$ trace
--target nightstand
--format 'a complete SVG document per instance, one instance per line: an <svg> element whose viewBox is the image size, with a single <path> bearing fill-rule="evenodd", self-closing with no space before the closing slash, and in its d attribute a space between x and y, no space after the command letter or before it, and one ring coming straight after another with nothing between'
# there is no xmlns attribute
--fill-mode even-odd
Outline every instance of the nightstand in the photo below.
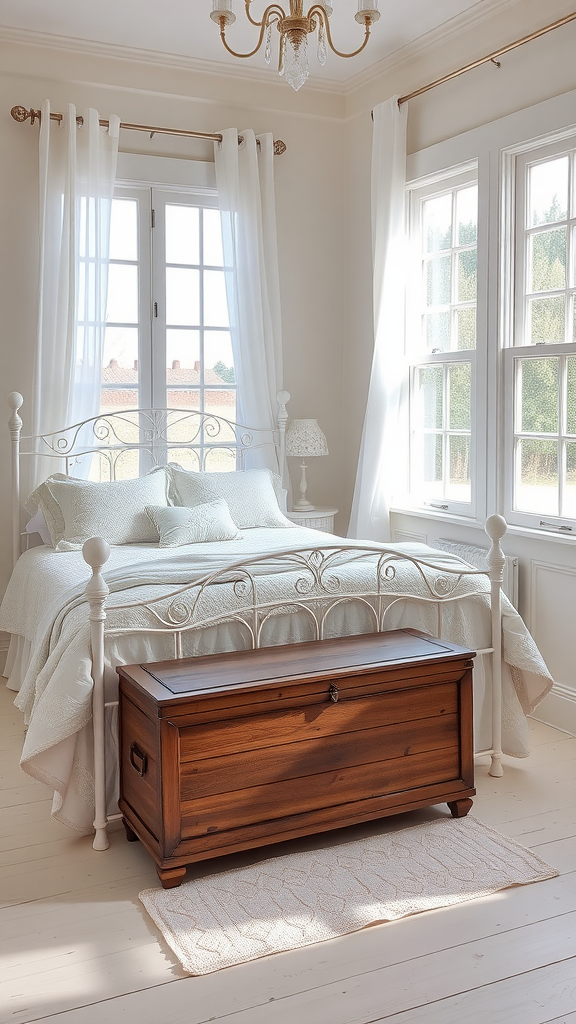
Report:
<svg viewBox="0 0 576 1024"><path fill-rule="evenodd" d="M293 510L288 512L287 516L291 521L300 526L324 532L330 533L334 533L334 517L338 510L334 508L322 508L316 507L315 509L303 510Z"/></svg>

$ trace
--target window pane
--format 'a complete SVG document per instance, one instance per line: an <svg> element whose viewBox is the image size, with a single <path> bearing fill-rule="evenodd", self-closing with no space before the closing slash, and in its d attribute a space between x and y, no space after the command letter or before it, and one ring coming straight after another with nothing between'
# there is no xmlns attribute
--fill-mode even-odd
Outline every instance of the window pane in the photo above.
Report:
<svg viewBox="0 0 576 1024"><path fill-rule="evenodd" d="M199 324L200 318L199 287L199 270L176 268L166 268L166 318L168 324L190 326Z"/></svg>
<svg viewBox="0 0 576 1024"><path fill-rule="evenodd" d="M562 515L576 518L576 442L568 442L566 445L566 480L563 498L563 502Z"/></svg>
<svg viewBox="0 0 576 1024"><path fill-rule="evenodd" d="M208 270L204 272L204 323L208 326L220 326L225 327L229 326L228 309L225 285L224 271Z"/></svg>
<svg viewBox="0 0 576 1024"><path fill-rule="evenodd" d="M572 356L567 359L567 432L571 434L576 434L576 357Z"/></svg>
<svg viewBox="0 0 576 1024"><path fill-rule="evenodd" d="M418 373L418 380L419 400L421 409L420 418L421 423L424 428L441 429L443 424L443 370L441 366L421 368Z"/></svg>
<svg viewBox="0 0 576 1024"><path fill-rule="evenodd" d="M200 331L167 329L166 334L166 360L167 374L166 378L168 386L185 385L198 385L200 381Z"/></svg>
<svg viewBox="0 0 576 1024"><path fill-rule="evenodd" d="M205 411L212 414L234 422L236 417L236 390L223 388L217 389L210 389L205 390ZM213 440L221 441L234 441L235 437L234 432L232 428L227 428L225 424L220 424L220 429L217 437L213 437Z"/></svg>
<svg viewBox="0 0 576 1024"><path fill-rule="evenodd" d="M458 298L458 302L475 301L477 292L477 256L476 249L471 250L467 250L458 254Z"/></svg>
<svg viewBox="0 0 576 1024"><path fill-rule="evenodd" d="M117 412L124 409L133 408L137 408L139 404L139 392L137 387L131 388L127 386L121 389L107 387L104 381L101 391L100 413L103 415ZM110 479L110 475L106 474L106 479ZM104 479L104 477L99 476L98 479Z"/></svg>
<svg viewBox="0 0 576 1024"><path fill-rule="evenodd" d="M200 392L198 389L180 388L176 387L174 388L169 388L167 392L168 404L170 408L193 410L200 410L201 404ZM182 437L182 430L178 421L170 423L168 431L168 438L172 441L190 439ZM189 426L187 429L189 434Z"/></svg>
<svg viewBox="0 0 576 1024"><path fill-rule="evenodd" d="M533 234L531 241L530 266L530 291L535 292L562 289L566 286L566 228L562 228Z"/></svg>
<svg viewBox="0 0 576 1024"><path fill-rule="evenodd" d="M109 267L108 281L107 320L112 323L138 323L138 266L111 263Z"/></svg>
<svg viewBox="0 0 576 1024"><path fill-rule="evenodd" d="M446 256L433 259L428 262L427 269L427 306L450 304L451 295L451 256Z"/></svg>
<svg viewBox="0 0 576 1024"><path fill-rule="evenodd" d="M222 239L220 211L211 209L205 209L203 213L203 261L205 265L214 266L223 266Z"/></svg>
<svg viewBox="0 0 576 1024"><path fill-rule="evenodd" d="M199 209L196 207L180 205L166 205L165 209L166 223L166 263L200 264L199 232Z"/></svg>
<svg viewBox="0 0 576 1024"><path fill-rule="evenodd" d="M564 157L532 166L529 170L529 226L534 227L541 224L552 223L566 218L567 214L568 180L568 157Z"/></svg>
<svg viewBox="0 0 576 1024"><path fill-rule="evenodd" d="M457 241L459 245L470 244L476 242L477 236L477 220L478 190L476 185L459 191L458 190L456 203L457 215Z"/></svg>
<svg viewBox="0 0 576 1024"><path fill-rule="evenodd" d="M520 385L520 429L525 432L550 433L557 433L559 425L558 406L559 388L558 377L559 361L557 357L541 359L519 359Z"/></svg>
<svg viewBox="0 0 576 1024"><path fill-rule="evenodd" d="M458 350L468 350L476 348L476 308L470 309L460 309L456 311L457 331L457 346Z"/></svg>
<svg viewBox="0 0 576 1024"><path fill-rule="evenodd" d="M442 434L428 434L423 436L423 473L424 493L427 498L443 496L443 467Z"/></svg>
<svg viewBox="0 0 576 1024"><path fill-rule="evenodd" d="M471 425L471 366L468 362L461 365L453 365L448 368L449 380L449 429L454 430L469 430Z"/></svg>
<svg viewBox="0 0 576 1024"><path fill-rule="evenodd" d="M544 514L558 515L558 447L556 441L536 439L520 439L517 448L517 482L515 498L515 508L522 511Z"/></svg>
<svg viewBox="0 0 576 1024"><path fill-rule="evenodd" d="M121 381L133 383L137 379L138 369L138 328L129 327L111 327L106 327L103 354L103 367L107 368L114 365L118 371L122 371ZM126 375L127 370L137 375L133 378Z"/></svg>
<svg viewBox="0 0 576 1024"><path fill-rule="evenodd" d="M529 300L528 304L527 343L531 344L546 343L551 344L565 342L565 300L563 295L558 297Z"/></svg>
<svg viewBox="0 0 576 1024"><path fill-rule="evenodd" d="M445 497L464 502L470 502L471 498L470 471L470 436L454 435L449 437L449 478Z"/></svg>
<svg viewBox="0 0 576 1024"><path fill-rule="evenodd" d="M205 331L204 338L204 347L206 383L218 383L222 381L229 384L235 384L235 373L230 333L222 331Z"/></svg>
<svg viewBox="0 0 576 1024"><path fill-rule="evenodd" d="M438 352L450 350L450 312L442 312L430 314L425 317L427 347L429 352Z"/></svg>
<svg viewBox="0 0 576 1024"><path fill-rule="evenodd" d="M117 260L130 260L134 261L138 259L138 225L137 221L138 207L137 199L113 199L112 206L110 237L110 259Z"/></svg>
<svg viewBox="0 0 576 1024"><path fill-rule="evenodd" d="M433 252L450 248L452 235L452 194L447 195L428 200L423 203L423 229L424 251Z"/></svg>

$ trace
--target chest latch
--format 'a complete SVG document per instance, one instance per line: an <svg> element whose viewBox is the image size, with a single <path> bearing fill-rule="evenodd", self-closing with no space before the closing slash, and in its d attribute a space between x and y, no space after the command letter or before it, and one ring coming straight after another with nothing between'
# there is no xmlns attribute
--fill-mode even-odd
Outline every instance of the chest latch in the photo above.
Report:
<svg viewBox="0 0 576 1024"><path fill-rule="evenodd" d="M334 703L337 703L339 699L339 689L335 684L331 684L328 691L330 700Z"/></svg>

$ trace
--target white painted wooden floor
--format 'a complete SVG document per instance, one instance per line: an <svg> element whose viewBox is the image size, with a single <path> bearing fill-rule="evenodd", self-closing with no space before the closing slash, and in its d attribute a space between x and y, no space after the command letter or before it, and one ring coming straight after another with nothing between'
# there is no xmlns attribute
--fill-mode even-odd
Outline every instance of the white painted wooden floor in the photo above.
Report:
<svg viewBox="0 0 576 1024"><path fill-rule="evenodd" d="M485 764L477 768L476 816L530 847L562 873L556 878L455 907L418 915L304 949L286 953L199 978L186 977L140 906L136 896L142 888L158 885L153 863L142 846L125 842L123 830L114 832L110 851L95 854L88 839L76 837L50 818L49 792L22 773L17 765L23 723L2 683L0 687L0 838L0 1024L41 1021L57 1024L269 1024L417 1024L576 1024L576 739L536 722L532 723L534 752L525 762L507 759L504 779L490 779ZM440 807L337 834L348 839L382 828L391 831L446 812ZM271 847L261 853L228 859L228 865L270 855ZM211 872L224 862L213 862L196 872Z"/></svg>

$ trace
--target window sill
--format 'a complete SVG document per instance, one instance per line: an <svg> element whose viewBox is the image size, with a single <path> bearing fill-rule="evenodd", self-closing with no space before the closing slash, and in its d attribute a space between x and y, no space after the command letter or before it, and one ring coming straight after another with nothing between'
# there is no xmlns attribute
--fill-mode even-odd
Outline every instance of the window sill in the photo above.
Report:
<svg viewBox="0 0 576 1024"><path fill-rule="evenodd" d="M420 507L398 506L392 506L389 511L394 514L403 515L459 525L482 530L484 532L485 522L471 516L467 517L448 512L439 512L433 509L424 509ZM545 541L573 546L576 540L576 535L569 536L555 532L512 524L507 521L507 534L527 538L525 539Z"/></svg>
<svg viewBox="0 0 576 1024"><path fill-rule="evenodd" d="M395 514L412 516L427 519L432 519L441 522L449 522L464 526L479 528L484 529L484 522L478 519L474 516L465 516L453 512L445 511L438 511L433 508L402 506L398 505L390 508L390 512Z"/></svg>

